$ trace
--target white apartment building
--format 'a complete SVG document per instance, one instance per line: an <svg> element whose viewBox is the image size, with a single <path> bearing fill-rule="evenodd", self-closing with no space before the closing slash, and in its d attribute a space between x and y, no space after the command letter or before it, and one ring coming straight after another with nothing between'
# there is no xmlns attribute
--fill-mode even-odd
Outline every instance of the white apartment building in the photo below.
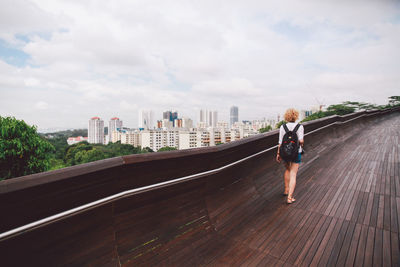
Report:
<svg viewBox="0 0 400 267"><path fill-rule="evenodd" d="M218 120L217 125L216 127L220 129L228 129L229 127L229 126L228 122L220 121L219 122Z"/></svg>
<svg viewBox="0 0 400 267"><path fill-rule="evenodd" d="M237 127L234 129L209 127L201 129L174 128L170 129L138 130L130 130L114 131L111 136L112 142L121 141L122 144L129 144L134 146L143 148L148 147L155 151L157 151L163 147L174 147L178 149L186 149L213 146L238 140L250 136L257 134L258 132L253 130L250 123L249 125L237 123Z"/></svg>
<svg viewBox="0 0 400 267"><path fill-rule="evenodd" d="M200 129L206 129L208 126L206 122L198 122L197 124L197 128Z"/></svg>
<svg viewBox="0 0 400 267"><path fill-rule="evenodd" d="M201 137L201 142L200 147L206 147L210 146L210 132L206 130L204 130L199 132Z"/></svg>
<svg viewBox="0 0 400 267"><path fill-rule="evenodd" d="M157 151L161 148L166 146L173 147L179 149L179 131L173 130L168 131L162 130L144 130L146 131L141 131L139 134L139 143L142 148L147 147L151 148L153 151Z"/></svg>
<svg viewBox="0 0 400 267"><path fill-rule="evenodd" d="M141 146L140 141L140 132L138 131L129 131L121 133L120 138L121 136L120 142L121 140L121 144L129 144L135 147Z"/></svg>
<svg viewBox="0 0 400 267"><path fill-rule="evenodd" d="M239 131L232 131L228 129L209 128L207 129L188 131L179 131L179 149L187 149L192 148L214 146L220 144L227 143L236 140L240 140L240 135Z"/></svg>
<svg viewBox="0 0 400 267"><path fill-rule="evenodd" d="M111 132L110 138L110 142L114 143L120 141L121 141L121 133L122 135L121 131L115 131Z"/></svg>
<svg viewBox="0 0 400 267"><path fill-rule="evenodd" d="M119 129L121 129L123 125L123 123L119 118L115 117L113 118L111 118L109 122L108 133L110 136L110 132L111 133L118 130Z"/></svg>
<svg viewBox="0 0 400 267"><path fill-rule="evenodd" d="M197 131L180 131L179 134L179 149L187 149L201 147L201 135L199 135Z"/></svg>
<svg viewBox="0 0 400 267"><path fill-rule="evenodd" d="M104 144L104 121L102 120L98 117L94 117L90 119L88 125L88 142L91 143L97 143Z"/></svg>

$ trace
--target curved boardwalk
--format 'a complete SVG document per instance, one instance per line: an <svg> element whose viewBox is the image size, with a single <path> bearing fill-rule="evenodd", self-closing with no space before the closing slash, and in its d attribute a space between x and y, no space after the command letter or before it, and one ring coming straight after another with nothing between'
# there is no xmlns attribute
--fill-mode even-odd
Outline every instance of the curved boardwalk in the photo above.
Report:
<svg viewBox="0 0 400 267"><path fill-rule="evenodd" d="M283 166L275 163L272 151L262 154L213 174L124 197L63 218L0 241L0 266L300 266L400 266L399 238L400 226L400 112L394 110L389 113L356 114L352 117L334 117L306 125L306 129L319 129L305 138L307 153L300 169L295 195L298 202L287 206L283 195ZM9 216L1 221L0 227L5 230L126 190L218 167L276 144L277 134L272 133L249 140L231 144L220 150L213 148L197 151L185 151L111 159L110 161L77 166L69 170L41 174L4 183L0 187L1 211Z"/></svg>
<svg viewBox="0 0 400 267"><path fill-rule="evenodd" d="M259 187L256 191L271 192L263 189L269 186L273 188L272 193L265 197L259 207L243 204L243 208L251 214L225 224L216 225L218 236L199 247L198 254L204 256L201 261L203 265L287 266L400 266L399 240L400 224L400 178L399 174L400 138L400 116L394 116L361 132L347 141L321 156L308 166L306 161L299 173L296 195L297 203L290 205L284 204L284 197L280 195L282 185L263 185L260 181L269 179L258 178ZM280 181L282 177L275 177Z"/></svg>

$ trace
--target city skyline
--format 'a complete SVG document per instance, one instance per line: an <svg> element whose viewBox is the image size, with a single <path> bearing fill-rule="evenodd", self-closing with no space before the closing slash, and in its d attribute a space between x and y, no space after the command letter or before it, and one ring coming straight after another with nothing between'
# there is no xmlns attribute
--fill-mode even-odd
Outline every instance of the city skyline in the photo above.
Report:
<svg viewBox="0 0 400 267"><path fill-rule="evenodd" d="M104 118L121 117L126 125L138 126L138 110L152 109L156 115L166 110L176 109L183 116L197 120L200 109L218 110L219 120L229 121L229 107L233 105L240 107L240 119L252 120L263 117L274 118L290 106L300 110L323 104L329 105L347 101L357 101L378 104L387 104L387 97L398 94L400 81L400 51L400 5L398 1L348 1L340 4L335 1L305 1L286 0L277 2L253 1L248 2L212 1L173 3L158 0L129 2L113 1L78 2L33 0L4 0L0 9L0 116L13 116L39 128L85 128L87 118L94 116Z"/></svg>

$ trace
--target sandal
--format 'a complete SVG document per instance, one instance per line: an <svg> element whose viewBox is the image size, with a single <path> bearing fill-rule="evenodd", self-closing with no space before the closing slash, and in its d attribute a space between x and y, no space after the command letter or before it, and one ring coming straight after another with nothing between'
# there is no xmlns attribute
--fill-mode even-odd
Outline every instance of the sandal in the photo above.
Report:
<svg viewBox="0 0 400 267"><path fill-rule="evenodd" d="M288 196L287 199L287 204L291 204L295 202L297 200L295 198L291 197Z"/></svg>
<svg viewBox="0 0 400 267"><path fill-rule="evenodd" d="M283 191L285 192L281 194L284 196L288 196L288 192L286 193L285 194L286 190Z"/></svg>

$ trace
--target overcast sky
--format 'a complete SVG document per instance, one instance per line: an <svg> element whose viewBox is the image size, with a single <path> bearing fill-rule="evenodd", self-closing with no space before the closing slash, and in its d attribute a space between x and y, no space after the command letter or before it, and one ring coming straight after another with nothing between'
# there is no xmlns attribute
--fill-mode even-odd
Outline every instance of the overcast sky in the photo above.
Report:
<svg viewBox="0 0 400 267"><path fill-rule="evenodd" d="M400 1L339 1L233 1L190 1L142 0L110 1L0 0L0 115L16 117L41 128L63 127L68 128L86 128L90 117L99 116L106 121L117 115L129 127L138 127L138 109L152 109L157 119L161 119L163 110L176 109L180 116L188 116L197 121L200 108L218 110L220 120L228 120L230 105L239 106L239 119L275 118L288 107L307 109L322 103L327 105L349 100L386 105L388 96L400 94Z"/></svg>

